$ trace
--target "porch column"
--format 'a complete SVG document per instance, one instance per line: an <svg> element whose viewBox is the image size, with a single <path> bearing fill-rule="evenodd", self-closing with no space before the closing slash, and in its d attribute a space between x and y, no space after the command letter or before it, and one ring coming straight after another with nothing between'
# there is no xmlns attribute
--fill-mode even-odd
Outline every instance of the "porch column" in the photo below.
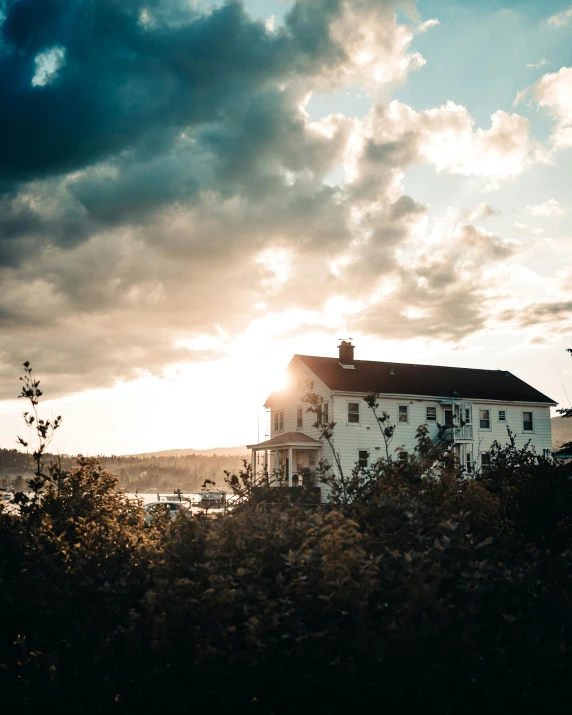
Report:
<svg viewBox="0 0 572 715"><path fill-rule="evenodd" d="M252 469L253 481L256 481L256 450L252 448L252 455L251 459Z"/></svg>
<svg viewBox="0 0 572 715"><path fill-rule="evenodd" d="M292 488L292 481L293 471L292 467L293 451L292 447L288 447L288 486Z"/></svg>
<svg viewBox="0 0 572 715"><path fill-rule="evenodd" d="M267 484L268 480L268 452L265 448L264 453L264 474L266 482Z"/></svg>

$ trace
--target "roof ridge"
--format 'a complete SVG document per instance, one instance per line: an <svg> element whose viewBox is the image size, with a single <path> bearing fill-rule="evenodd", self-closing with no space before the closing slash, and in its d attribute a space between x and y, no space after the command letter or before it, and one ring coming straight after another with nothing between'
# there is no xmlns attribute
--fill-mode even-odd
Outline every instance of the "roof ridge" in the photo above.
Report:
<svg viewBox="0 0 572 715"><path fill-rule="evenodd" d="M415 363L398 362L390 361L364 360L355 359L353 363L362 363L396 365L404 365L410 367L439 368L443 368L455 370L475 371L484 372L493 372L491 373L502 372L507 373L514 377L518 377L506 369L492 369L482 368L462 367L446 365L438 365ZM294 357L303 358L311 358L323 360L329 360L339 362L339 358L335 357L295 354Z"/></svg>

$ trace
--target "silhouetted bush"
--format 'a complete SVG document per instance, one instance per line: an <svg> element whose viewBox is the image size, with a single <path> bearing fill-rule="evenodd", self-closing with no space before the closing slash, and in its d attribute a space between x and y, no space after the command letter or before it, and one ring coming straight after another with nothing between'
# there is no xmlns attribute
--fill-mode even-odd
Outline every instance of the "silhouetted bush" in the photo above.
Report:
<svg viewBox="0 0 572 715"><path fill-rule="evenodd" d="M437 461L421 430L418 450L403 463L384 458L369 472L356 475L354 497L316 515L295 507L265 513L245 506L230 515L214 518L155 519L145 527L142 509L115 489L115 478L85 458L71 469L39 467L33 499L18 495L19 512L0 507L0 691L5 712L116 713L148 712L287 713L298 710L320 713L427 710L447 714L564 712L572 695L570 676L572 567L570 546L571 470L509 445L493 450L491 472L468 479L448 457Z"/></svg>

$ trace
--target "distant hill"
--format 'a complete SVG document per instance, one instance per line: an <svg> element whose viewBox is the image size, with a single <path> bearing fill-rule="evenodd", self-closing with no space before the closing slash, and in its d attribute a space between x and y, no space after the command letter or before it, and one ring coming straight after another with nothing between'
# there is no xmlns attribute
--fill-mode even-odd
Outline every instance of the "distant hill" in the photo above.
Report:
<svg viewBox="0 0 572 715"><path fill-rule="evenodd" d="M203 450L194 449L190 448L186 449L178 449L164 450L153 452L140 453L135 455L128 456L147 457L180 457L193 455L204 456L237 456L241 457L250 454L244 445L235 447L222 447Z"/></svg>
<svg viewBox="0 0 572 715"><path fill-rule="evenodd" d="M558 449L563 443L572 442L572 419L564 419L561 417L554 417L551 419L552 429L552 443L554 449Z"/></svg>

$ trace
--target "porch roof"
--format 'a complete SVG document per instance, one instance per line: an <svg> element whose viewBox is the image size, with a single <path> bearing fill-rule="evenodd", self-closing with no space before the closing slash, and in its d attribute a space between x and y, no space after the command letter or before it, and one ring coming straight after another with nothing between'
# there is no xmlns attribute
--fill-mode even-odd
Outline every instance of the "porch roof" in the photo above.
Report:
<svg viewBox="0 0 572 715"><path fill-rule="evenodd" d="M260 450L283 448L287 447L310 448L320 448L322 443L300 432L287 432L260 443L252 445L247 445L247 449L259 451Z"/></svg>

